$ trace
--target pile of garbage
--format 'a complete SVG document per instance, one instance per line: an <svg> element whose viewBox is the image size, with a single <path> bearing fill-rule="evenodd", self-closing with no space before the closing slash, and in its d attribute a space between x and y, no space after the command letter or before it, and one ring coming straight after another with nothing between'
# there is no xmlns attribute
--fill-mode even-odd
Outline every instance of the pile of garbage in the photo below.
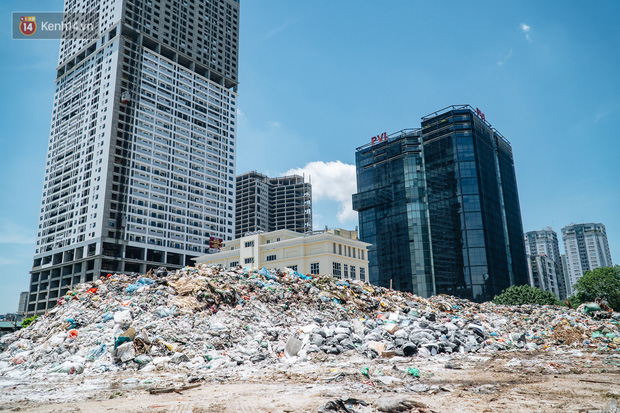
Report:
<svg viewBox="0 0 620 413"><path fill-rule="evenodd" d="M0 377L24 378L35 372L66 374L98 374L128 370L209 372L234 369L241 366L256 368L284 363L309 363L349 354L370 359L400 356L429 358L441 353L473 353L513 350L546 350L560 347L620 351L620 314L607 311L581 311L555 306L505 306L489 303L479 304L445 295L425 298L356 281L335 279L330 276L307 276L288 269L284 271L240 268L203 267L188 267L172 272L162 268L143 275L111 274L93 282L79 285L60 299L56 307L24 329L0 338Z"/></svg>

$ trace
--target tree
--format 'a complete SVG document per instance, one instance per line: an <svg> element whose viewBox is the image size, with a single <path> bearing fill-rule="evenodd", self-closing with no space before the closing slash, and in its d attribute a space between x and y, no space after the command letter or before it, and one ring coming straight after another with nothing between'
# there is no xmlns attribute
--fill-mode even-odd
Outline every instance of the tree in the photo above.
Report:
<svg viewBox="0 0 620 413"><path fill-rule="evenodd" d="M22 327L25 328L27 327L39 317L40 316L35 315L35 316L30 317L23 320L21 324Z"/></svg>
<svg viewBox="0 0 620 413"><path fill-rule="evenodd" d="M522 285L520 286L512 286L506 289L500 294L494 297L493 301L495 304L512 305L536 304L543 305L560 305L560 302L556 296L550 291L544 291L538 288L527 285Z"/></svg>
<svg viewBox="0 0 620 413"><path fill-rule="evenodd" d="M580 302L592 302L598 299L605 299L610 307L615 311L620 311L620 265L612 267L604 267L586 271L584 275L579 279L575 285L576 295Z"/></svg>

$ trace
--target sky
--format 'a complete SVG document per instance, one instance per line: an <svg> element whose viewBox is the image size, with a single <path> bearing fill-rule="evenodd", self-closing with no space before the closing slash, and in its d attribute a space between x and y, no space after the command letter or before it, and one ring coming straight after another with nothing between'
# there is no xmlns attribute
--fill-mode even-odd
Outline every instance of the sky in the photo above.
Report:
<svg viewBox="0 0 620 413"><path fill-rule="evenodd" d="M355 190L355 149L369 142L372 136L420 126L421 117L451 105L469 104L484 111L487 120L512 143L525 232L551 226L560 236L561 228L571 223L600 222L606 226L613 262L620 262L620 170L617 159L620 148L620 132L615 122L620 116L620 2L612 0L585 3L581 1L514 1L500 0L469 2L446 0L339 1L241 0L237 174L253 170L275 176L287 173L305 173L313 182L313 219L315 228L332 227L355 228L358 216L351 209L351 195ZM27 290L36 234L52 108L59 41L49 40L12 40L10 22L13 11L62 11L63 0L2 0L0 14L6 23L0 31L0 154L0 314L17 311L19 292Z"/></svg>

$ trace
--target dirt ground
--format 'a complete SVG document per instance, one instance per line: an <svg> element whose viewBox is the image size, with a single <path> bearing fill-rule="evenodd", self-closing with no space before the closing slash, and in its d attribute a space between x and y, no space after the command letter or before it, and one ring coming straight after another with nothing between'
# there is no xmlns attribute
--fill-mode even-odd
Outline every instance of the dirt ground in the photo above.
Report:
<svg viewBox="0 0 620 413"><path fill-rule="evenodd" d="M612 400L620 398L620 356L619 352L599 353L568 350L563 352L507 352L453 356L449 358L413 359L398 358L355 361L345 364L330 359L318 360L305 367L291 365L289 369L267 372L263 371L244 377L215 374L192 378L192 384L178 378L153 385L129 384L120 373L98 378L99 381L72 378L70 383L54 382L28 382L0 387L0 410L28 412L148 412L152 413L181 412L205 413L210 412L316 412L328 402L340 399L354 398L368 403L351 405L351 412L376 412L378 398L395 398L418 402L413 412L616 412ZM149 388L169 389L182 385L198 386L184 391L150 395ZM407 367L419 368L420 378L407 374ZM368 377L359 371L369 366Z"/></svg>

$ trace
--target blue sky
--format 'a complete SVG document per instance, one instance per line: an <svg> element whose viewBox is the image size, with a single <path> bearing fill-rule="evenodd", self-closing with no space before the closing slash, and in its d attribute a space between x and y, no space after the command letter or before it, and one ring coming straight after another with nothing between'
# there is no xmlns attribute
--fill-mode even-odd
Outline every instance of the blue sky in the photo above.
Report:
<svg viewBox="0 0 620 413"><path fill-rule="evenodd" d="M294 171L310 173L314 182L314 227L354 227L358 223L348 204L354 185L354 150L379 133L419 126L421 117L449 105L468 103L485 111L486 119L512 142L525 231L551 226L558 232L568 223L599 222L606 224L613 262L620 262L620 201L618 157L620 135L615 121L620 115L620 2L535 1L397 1L343 0L339 1L241 0L239 92L238 173L254 170L273 175ZM51 115L58 41L15 41L10 39L10 14L14 11L61 11L62 0L5 0L0 3L0 13L6 24L0 33L0 65L1 115L0 150L4 156L0 166L0 314L16 310L19 292L27 289L33 254Z"/></svg>

